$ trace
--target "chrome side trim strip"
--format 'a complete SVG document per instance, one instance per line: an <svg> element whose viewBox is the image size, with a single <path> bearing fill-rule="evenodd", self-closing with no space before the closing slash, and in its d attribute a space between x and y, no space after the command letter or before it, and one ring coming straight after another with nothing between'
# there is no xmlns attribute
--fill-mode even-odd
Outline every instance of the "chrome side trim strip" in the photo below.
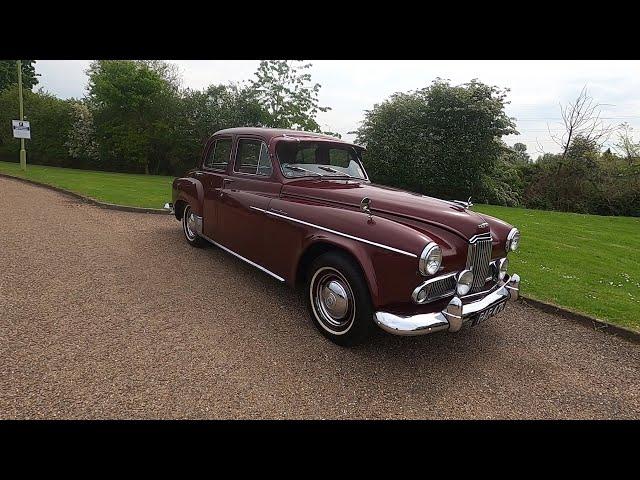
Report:
<svg viewBox="0 0 640 480"><path fill-rule="evenodd" d="M253 262L222 245L208 237L202 234L199 234L206 240L229 253L262 271L282 282L285 282L285 279L279 276L267 269Z"/></svg>
<svg viewBox="0 0 640 480"><path fill-rule="evenodd" d="M358 241L392 251L415 258L419 257L415 254L392 247L374 242L347 234L314 224L307 222L288 216L265 210L257 207L252 206L249 208L263 212L267 214L309 226L354 240Z"/></svg>

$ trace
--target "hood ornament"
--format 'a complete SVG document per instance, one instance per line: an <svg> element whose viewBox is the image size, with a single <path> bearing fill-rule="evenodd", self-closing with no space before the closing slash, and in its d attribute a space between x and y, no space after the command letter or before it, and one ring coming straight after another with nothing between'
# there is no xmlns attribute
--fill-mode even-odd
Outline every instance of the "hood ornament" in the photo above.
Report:
<svg viewBox="0 0 640 480"><path fill-rule="evenodd" d="M461 207L467 209L473 206L473 204L471 201L471 195L466 202L459 200L453 200L452 202Z"/></svg>
<svg viewBox="0 0 640 480"><path fill-rule="evenodd" d="M366 214L369 215L370 220L372 216L370 205L371 205L371 201L369 197L365 197L361 200L360 207L361 211Z"/></svg>

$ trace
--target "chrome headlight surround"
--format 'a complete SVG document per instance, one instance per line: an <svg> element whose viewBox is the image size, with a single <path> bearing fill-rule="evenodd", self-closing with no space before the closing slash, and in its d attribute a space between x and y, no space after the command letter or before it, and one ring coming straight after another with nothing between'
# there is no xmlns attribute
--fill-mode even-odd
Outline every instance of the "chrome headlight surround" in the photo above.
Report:
<svg viewBox="0 0 640 480"><path fill-rule="evenodd" d="M426 276L433 275L438 272L442 263L442 249L434 242L430 242L421 253L419 261L419 270L422 275Z"/></svg>
<svg viewBox="0 0 640 480"><path fill-rule="evenodd" d="M509 233L506 240L505 249L507 253L511 251L515 251L518 249L520 240L520 231L516 228L512 228Z"/></svg>
<svg viewBox="0 0 640 480"><path fill-rule="evenodd" d="M473 280L473 275L472 271L468 270L462 270L458 275L456 279L457 281L456 288L456 292L461 296L466 295L470 290L472 286Z"/></svg>

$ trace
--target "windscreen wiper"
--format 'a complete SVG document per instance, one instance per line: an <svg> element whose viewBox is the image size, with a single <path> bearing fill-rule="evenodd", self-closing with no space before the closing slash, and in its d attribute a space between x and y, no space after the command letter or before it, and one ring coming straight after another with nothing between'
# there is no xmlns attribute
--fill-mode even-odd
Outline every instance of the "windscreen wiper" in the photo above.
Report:
<svg viewBox="0 0 640 480"><path fill-rule="evenodd" d="M286 164L281 165L287 169L300 172L306 172L316 176L323 177L323 175L321 174L298 166Z"/></svg>
<svg viewBox="0 0 640 480"><path fill-rule="evenodd" d="M338 178L343 177L341 178L346 178L358 180L363 180L363 178L359 177L352 176L327 166L318 166L318 168L334 173L339 174L337 175L333 175L330 177Z"/></svg>
<svg viewBox="0 0 640 480"><path fill-rule="evenodd" d="M318 165L318 168L329 172L342 174L343 173L339 171L327 166L324 166Z"/></svg>

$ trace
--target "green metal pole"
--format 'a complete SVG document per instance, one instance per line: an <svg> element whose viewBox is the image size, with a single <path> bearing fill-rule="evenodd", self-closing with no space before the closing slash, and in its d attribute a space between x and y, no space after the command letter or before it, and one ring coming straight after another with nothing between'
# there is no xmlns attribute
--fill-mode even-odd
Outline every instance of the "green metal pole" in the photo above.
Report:
<svg viewBox="0 0 640 480"><path fill-rule="evenodd" d="M21 64L21 60L17 60L18 76L19 103L20 111L20 120L23 121L24 119L23 102L22 81ZM26 171L26 160L25 139L21 138L20 160L20 164L21 170Z"/></svg>

